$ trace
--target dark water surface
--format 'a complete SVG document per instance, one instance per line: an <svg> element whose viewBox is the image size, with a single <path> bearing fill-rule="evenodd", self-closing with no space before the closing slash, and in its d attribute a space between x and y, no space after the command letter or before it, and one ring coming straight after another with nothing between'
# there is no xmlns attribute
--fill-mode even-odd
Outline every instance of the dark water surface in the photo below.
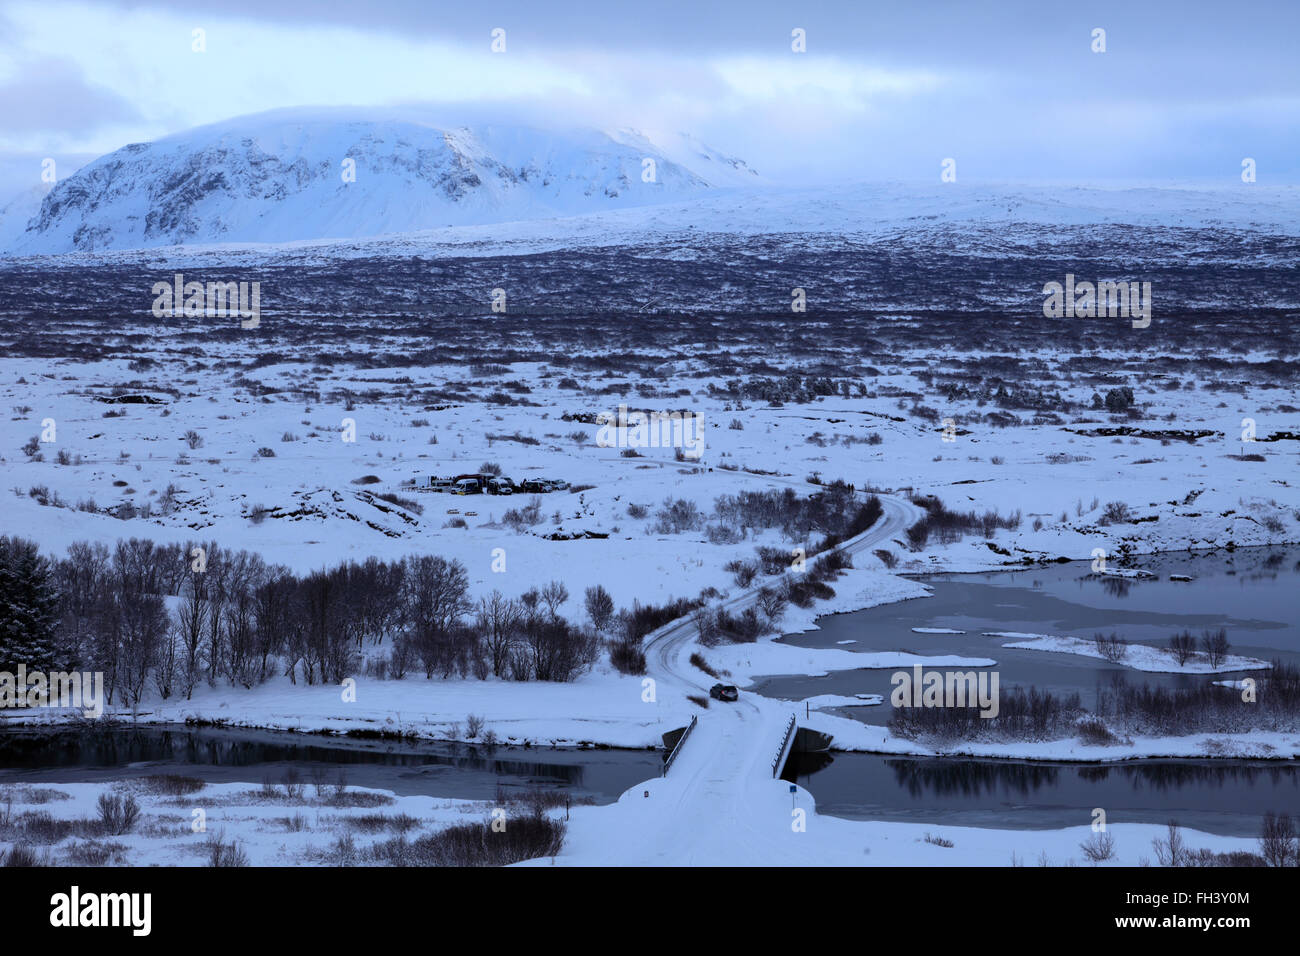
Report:
<svg viewBox="0 0 1300 956"><path fill-rule="evenodd" d="M836 647L857 652L908 650L920 654L948 654L996 659L1002 687L1033 686L1059 694L1080 693L1086 708L1094 702L1097 688L1119 681L1183 688L1210 679L1203 675L1147 672L1075 655L1002 647L1015 639L984 636L985 631L1021 632L1091 639L1096 632L1114 633L1134 644L1166 646L1170 635L1186 629L1199 638L1202 630L1225 628L1235 655L1300 662L1300 547L1239 549L1235 552L1177 553L1140 558L1138 565L1159 575L1155 580L1092 576L1088 561L1015 571L921 576L916 578L934 589L931 596L820 619L820 630L783 638L784 643L812 647ZM867 723L884 724L889 718L890 676L895 669L837 671L824 677L782 676L762 680L754 689L768 696L792 700L822 694L880 693L886 700L885 706L847 709L841 714ZM967 632L959 635L914 633L912 627L950 628ZM1169 574L1191 575L1192 583L1169 581ZM1243 676L1249 672L1224 672L1213 680Z"/></svg>
<svg viewBox="0 0 1300 956"><path fill-rule="evenodd" d="M612 803L624 790L661 772L662 756L652 751L551 749L419 742L349 740L273 731L143 727L84 733L39 734L15 729L0 733L0 785L18 783L100 782L159 774L182 774L213 782L261 783L267 779L281 783L291 767L307 782L314 771L323 771L331 784L342 771L349 785L390 790L398 794L468 799L492 799L498 786L517 788L536 786L566 790L597 803Z"/></svg>
<svg viewBox="0 0 1300 956"><path fill-rule="evenodd" d="M816 797L818 812L847 818L1021 829L1044 829L1091 824L1093 808L1105 808L1108 823L1137 822L1163 824L1174 818L1185 827L1223 835L1257 836L1264 812L1300 814L1300 766L1294 761L1149 760L1102 765L960 758L899 757L853 753L796 755L782 776L802 785Z"/></svg>
<svg viewBox="0 0 1300 956"><path fill-rule="evenodd" d="M933 588L933 596L820 619L821 630L782 638L790 644L865 652L898 650L996 659L1002 687L1033 686L1060 694L1079 693L1086 708L1094 702L1097 689L1115 681L1176 687L1243 674L1207 676L1143 672L1080 656L1001 647L1013 638L987 637L983 631L1011 631L1090 638L1097 632L1115 633L1135 644L1165 645L1174 632L1226 628L1234 654L1300 663L1300 547L1157 555L1141 558L1137 564L1159 576L1154 579L1123 579L1094 576L1088 561L1006 572L931 575L917 578ZM1162 823L1173 817L1185 826L1228 835L1257 835L1260 817L1269 810L1300 815L1300 762L1292 761L1143 760L1103 766L960 758L907 758L838 753L797 757L786 772L816 796L819 812L854 818L904 820L1012 828L1052 828L1090 823L1092 807L1105 807L1110 820ZM768 696L794 700L821 694L881 694L882 706L836 710L838 714L872 724L888 723L891 668L841 671L823 677L785 676L762 680L755 689ZM912 627L953 628L966 634L916 634ZM1194 582L1171 582L1169 574L1191 575Z"/></svg>

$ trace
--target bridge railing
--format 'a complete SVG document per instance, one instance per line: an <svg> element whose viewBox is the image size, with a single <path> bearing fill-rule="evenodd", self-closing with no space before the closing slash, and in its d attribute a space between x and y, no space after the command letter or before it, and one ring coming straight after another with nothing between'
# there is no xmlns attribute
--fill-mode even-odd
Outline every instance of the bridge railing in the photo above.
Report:
<svg viewBox="0 0 1300 956"><path fill-rule="evenodd" d="M796 718L794 714L791 714L780 746L774 756L772 763L772 774L775 779L779 774L782 760L796 727Z"/></svg>
<svg viewBox="0 0 1300 956"><path fill-rule="evenodd" d="M686 729L673 748L664 764L662 775L666 777L670 768L678 755L690 734L696 725L698 719L698 715L693 715L691 720Z"/></svg>

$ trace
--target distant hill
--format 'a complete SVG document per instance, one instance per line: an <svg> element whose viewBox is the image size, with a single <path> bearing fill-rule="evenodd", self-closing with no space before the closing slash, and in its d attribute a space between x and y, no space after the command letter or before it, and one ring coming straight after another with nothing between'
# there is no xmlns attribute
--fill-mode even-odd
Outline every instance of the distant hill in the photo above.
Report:
<svg viewBox="0 0 1300 956"><path fill-rule="evenodd" d="M152 142L128 145L90 163L53 187L24 228L10 219L3 231L8 253L21 255L92 252L193 244L363 238L459 225L542 219L692 199L722 187L759 182L748 165L680 134L661 147L637 131L547 130L516 126L442 128L411 122L363 120L331 111L277 111L201 127Z"/></svg>

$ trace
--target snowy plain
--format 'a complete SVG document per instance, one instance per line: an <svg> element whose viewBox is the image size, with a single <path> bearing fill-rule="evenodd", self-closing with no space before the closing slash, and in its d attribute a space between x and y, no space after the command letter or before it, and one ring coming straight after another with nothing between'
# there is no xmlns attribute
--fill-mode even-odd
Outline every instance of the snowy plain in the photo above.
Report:
<svg viewBox="0 0 1300 956"><path fill-rule="evenodd" d="M828 600L784 614L781 634L809 632L820 617L903 600L925 601L929 588L902 573L982 571L1105 554L1139 567L1143 554L1186 549L1213 551L1300 541L1295 377L1271 382L1271 362L1295 363L1295 342L1241 344L1218 373L1195 381L1176 364L1147 366L1132 337L1086 354L1097 367L1078 369L1079 355L1047 338L1014 358L1082 410L1070 422L1026 417L1011 427L965 424L955 436L915 409L928 404L957 419L983 414L987 400L944 393L942 370L1005 360L1002 344L905 345L872 366L867 389L798 403L765 402L707 389L732 375L704 334L656 364L653 397L641 398L632 379L598 373L608 340L560 352L492 325L485 300L468 311L517 351L505 372L470 373L456 357L393 370L329 357L330 347L232 332L195 345L190 328L151 321L147 286L127 291L132 320L84 336L118 350L107 357L0 355L0 467L4 480L3 532L35 539L54 556L76 541L144 537L163 543L221 542L303 573L353 558L438 554L464 563L475 599L498 589L511 598L560 578L571 594L563 612L580 620L583 587L603 583L619 608L712 592L723 602L743 594L726 563L797 543L774 530L745 529L738 540L656 531L653 514L664 498L687 499L709 516L719 495L789 486L806 495L835 477L903 499L910 492L936 495L952 508L1022 513L1018 526L913 547L902 531L857 553ZM673 775L630 789L614 807L575 807L566 844L554 863L973 864L1076 860L1088 827L1037 833L840 820L816 814L812 794L770 778L770 740L796 710L844 750L1102 762L1154 756L1296 758L1300 734L1194 735L1091 746L1076 740L934 748L824 710L879 705L876 700L832 694L789 703L743 695L747 709L706 711L690 699L708 680L656 673L658 694L603 660L573 683L357 678L355 700L335 686L292 684L279 676L253 689L201 686L189 701L149 694L125 720L456 738L471 714L504 742L644 747L705 714ZM545 219L474 223L385 236L410 210L363 224L319 218L313 226L350 233L345 240L256 241L66 252L73 225L60 223L48 245L18 243L1 269L51 271L146 262L154 273L235 266L252 270L408 257L435 263L628 246L630 257L699 265L715 237L786 241L787 223L801 250L890 243L902 232L947 242L956 223L971 255L997 257L1017 225L1121 226L1139 222L1181 229L1300 234L1295 190L1218 191L990 186L927 195L913 187L868 185L837 190L711 190L701 198ZM995 658L803 649L768 636L756 642L698 649L713 670L745 689L762 677L876 667L993 667ZM686 405L706 422L704 460L679 462L670 449L644 449L634 458L598 444L590 416L634 402ZM283 809L231 784L209 788L223 810L213 817L264 863L310 862L311 838L277 824ZM522 500L415 492L407 482L476 470L493 461L510 477L563 477L574 490L540 495L544 522L518 531L502 520ZM188 808L146 798L157 836L124 840L131 864L202 862L199 841L188 834ZM491 809L472 802L394 796L391 807L439 827ZM369 356L405 354L426 343L344 316L358 327L348 348ZM485 392L507 377L530 402L427 400L468 377ZM1091 394L1127 380L1136 386L1142 420L1088 408ZM1119 864L1146 858L1157 827L1118 823ZM50 812L86 816L102 787L75 784ZM1014 646L1093 657L1088 646L1068 638L1023 635ZM803 362L756 340L742 350L783 372ZM1130 647L1129 667L1167 670L1167 654ZM1193 842L1218 850L1247 849L1250 841L1196 834ZM19 451L49 420L57 432L36 457ZM270 303L261 320L268 329L293 312ZM1248 418L1264 440L1249 449L1240 436ZM1128 505L1127 520L1106 519L1109 502ZM151 396L157 403L115 405L123 394ZM377 492L401 494L419 509L377 498ZM344 420L356 422L357 441L340 440ZM308 316L325 326L337 320L327 307ZM1260 666L1235 657L1218 671ZM803 809L806 829L791 829L792 812ZM862 356L847 352L838 359L860 370ZM956 846L925 842L931 830ZM1194 345L1179 360L1204 360ZM1218 302L1219 290L1189 292Z"/></svg>

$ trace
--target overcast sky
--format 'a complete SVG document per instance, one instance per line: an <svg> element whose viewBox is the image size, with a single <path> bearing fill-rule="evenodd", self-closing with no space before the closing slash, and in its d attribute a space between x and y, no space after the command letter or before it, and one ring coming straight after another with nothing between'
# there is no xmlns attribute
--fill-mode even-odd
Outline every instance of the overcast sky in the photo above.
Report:
<svg viewBox="0 0 1300 956"><path fill-rule="evenodd" d="M72 164L126 145L238 115L301 105L384 107L443 122L501 121L685 131L744 159L777 182L935 178L943 158L954 157L964 180L1145 181L1239 181L1242 158L1255 158L1260 182L1300 182L1300 0L1253 2L933 2L656 0L638 3L585 0L441 3L436 0L247 0L85 3L0 1L0 163L37 179L41 156ZM806 54L791 51L791 30L806 30ZM491 53L491 30L505 29L506 52ZM1094 28L1105 29L1106 53L1092 52ZM193 52L193 30L205 30L206 52Z"/></svg>

